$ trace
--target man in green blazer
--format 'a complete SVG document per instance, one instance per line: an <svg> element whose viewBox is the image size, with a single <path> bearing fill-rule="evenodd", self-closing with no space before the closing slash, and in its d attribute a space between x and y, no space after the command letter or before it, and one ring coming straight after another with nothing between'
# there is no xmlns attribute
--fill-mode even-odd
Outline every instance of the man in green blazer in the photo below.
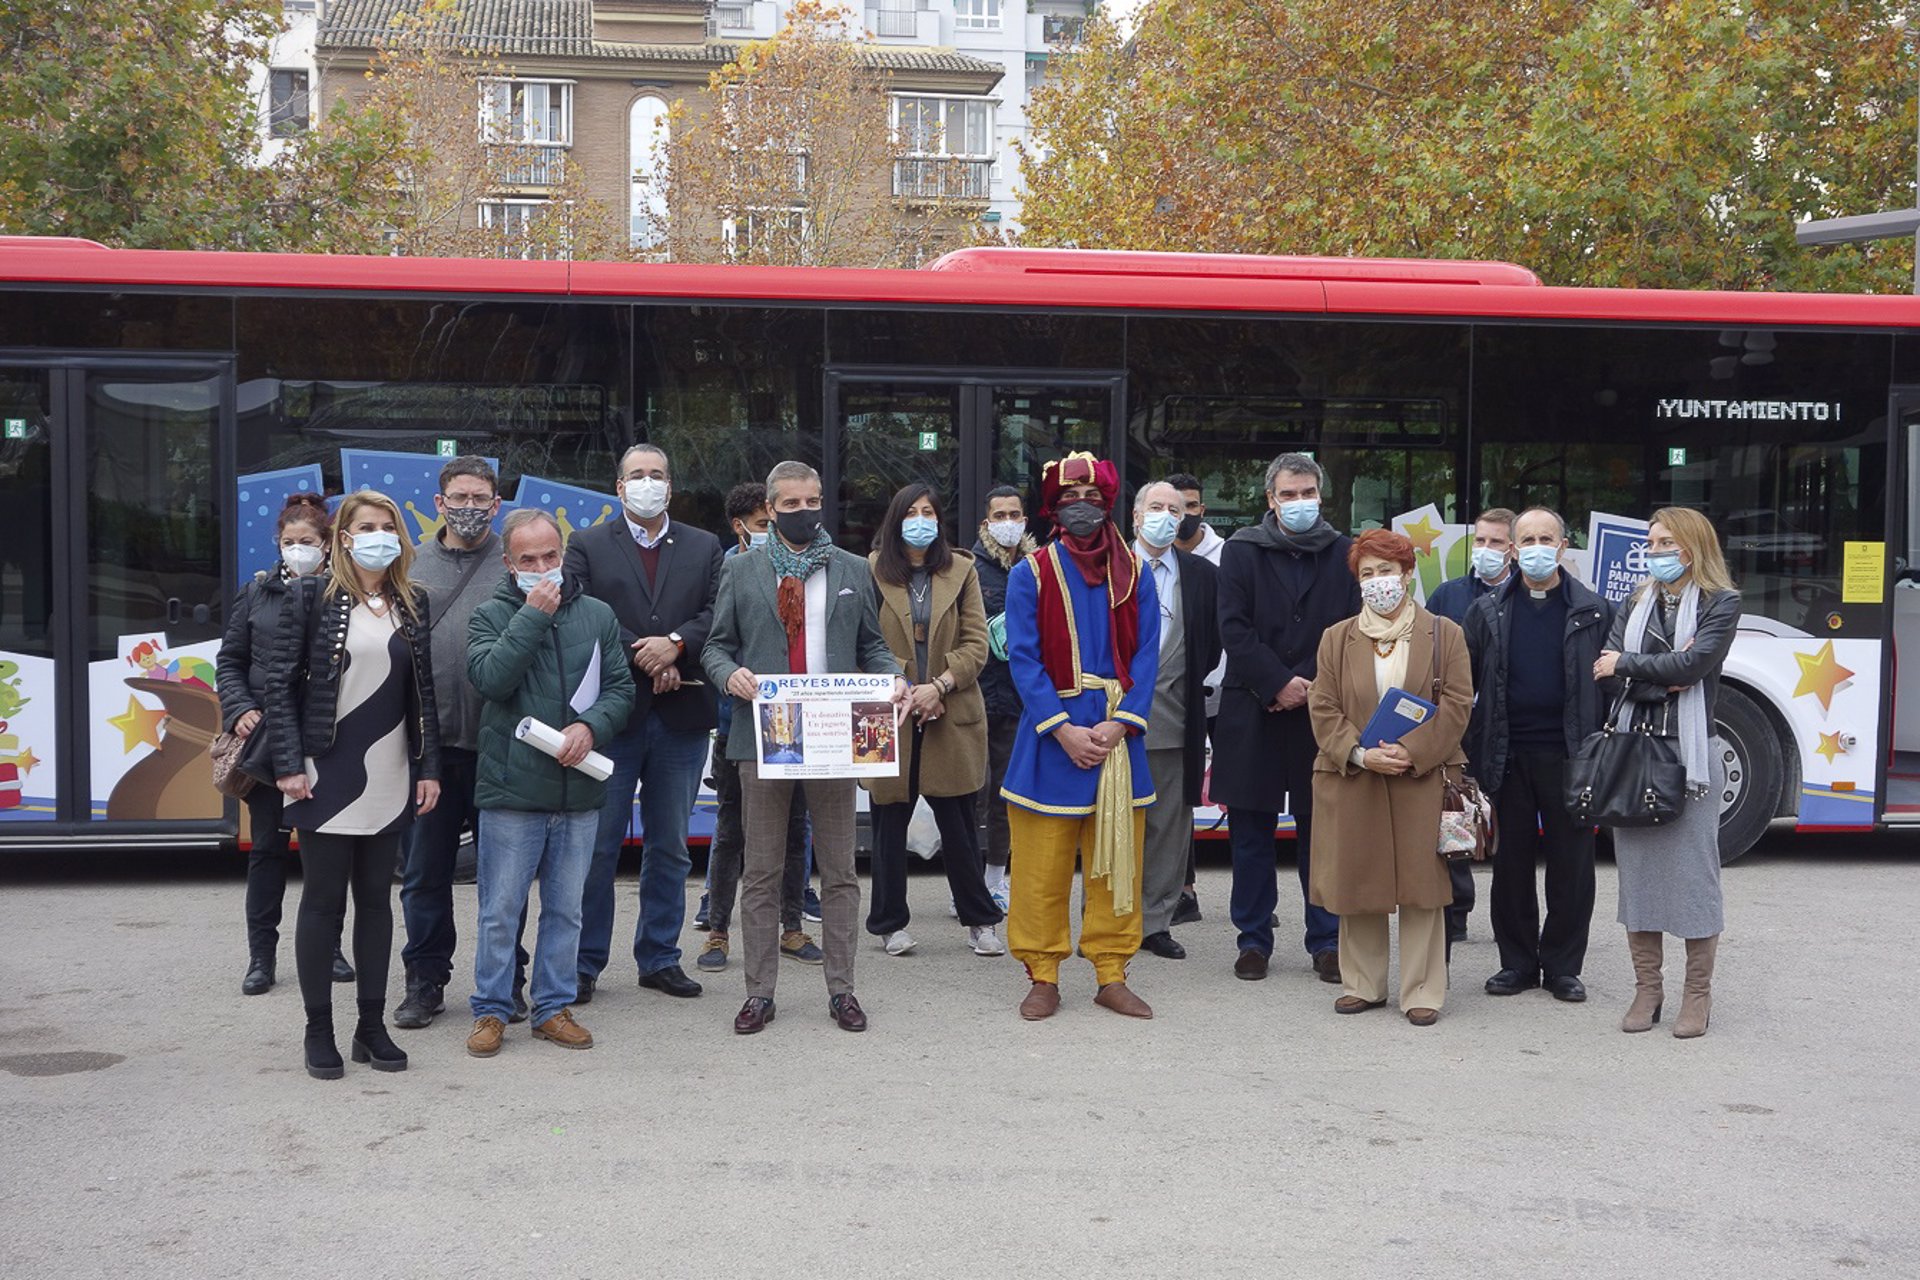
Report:
<svg viewBox="0 0 1920 1280"><path fill-rule="evenodd" d="M871 574L865 558L837 548L821 523L822 489L818 473L802 462L784 461L772 469L766 482L775 535L765 545L728 559L723 568L702 663L712 683L750 707L762 674L893 674L895 702L904 698L907 686L879 627ZM747 998L734 1023L737 1034L755 1034L773 1019L778 958L780 890L792 780L760 778L754 733L737 731L728 738L728 758L740 762L745 846L739 930L743 940ZM864 1031L867 1020L854 994L853 974L860 907L854 844L855 782L843 779L808 779L806 793L812 817L815 862L821 874L822 930L830 1015L843 1030Z"/></svg>

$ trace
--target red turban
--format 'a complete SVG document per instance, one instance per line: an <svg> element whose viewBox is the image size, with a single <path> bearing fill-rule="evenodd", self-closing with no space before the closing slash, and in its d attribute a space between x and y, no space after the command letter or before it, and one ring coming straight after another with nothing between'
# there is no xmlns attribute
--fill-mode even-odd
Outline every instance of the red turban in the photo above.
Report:
<svg viewBox="0 0 1920 1280"><path fill-rule="evenodd" d="M1074 452L1061 459L1047 462L1043 468L1040 513L1043 517L1052 518L1059 492L1065 487L1092 483L1098 487L1108 511L1112 511L1118 494L1119 480L1117 470L1111 461L1096 458L1088 452Z"/></svg>

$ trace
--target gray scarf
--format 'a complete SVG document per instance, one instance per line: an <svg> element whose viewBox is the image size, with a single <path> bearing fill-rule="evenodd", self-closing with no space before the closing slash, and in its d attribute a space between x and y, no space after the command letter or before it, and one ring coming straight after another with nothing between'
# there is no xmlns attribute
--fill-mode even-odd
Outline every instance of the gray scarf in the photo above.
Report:
<svg viewBox="0 0 1920 1280"><path fill-rule="evenodd" d="M1704 681L1698 681L1684 687L1678 694L1680 751L1686 772L1688 795L1696 799L1706 796L1710 789L1710 730L1705 713ZM1682 652L1695 637L1701 594L1697 584L1689 583L1681 594L1671 640L1673 652ZM1644 653L1643 644L1661 587L1651 584L1633 606L1624 640L1626 651ZM1615 726L1622 731L1629 731L1633 704L1623 701Z"/></svg>

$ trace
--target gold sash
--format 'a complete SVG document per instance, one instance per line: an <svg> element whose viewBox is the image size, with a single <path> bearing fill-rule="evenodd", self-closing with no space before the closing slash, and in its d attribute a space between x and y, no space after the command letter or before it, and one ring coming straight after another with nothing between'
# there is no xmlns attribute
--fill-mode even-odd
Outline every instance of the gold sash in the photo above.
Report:
<svg viewBox="0 0 1920 1280"><path fill-rule="evenodd" d="M1131 760L1125 736L1103 760L1097 784L1095 838L1087 870L1089 875L1108 878L1115 915L1125 916L1134 910L1137 849L1133 841ZM1106 719L1113 720L1125 693L1120 681L1082 672L1081 688L1106 694Z"/></svg>

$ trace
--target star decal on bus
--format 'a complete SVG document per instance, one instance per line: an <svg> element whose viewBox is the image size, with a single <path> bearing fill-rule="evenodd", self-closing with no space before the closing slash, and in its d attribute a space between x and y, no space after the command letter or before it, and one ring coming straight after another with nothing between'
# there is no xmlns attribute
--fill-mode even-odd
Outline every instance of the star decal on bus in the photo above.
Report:
<svg viewBox="0 0 1920 1280"><path fill-rule="evenodd" d="M107 722L123 734L123 753L130 753L142 743L158 748L160 744L160 725L168 716L164 710L147 708L130 694L127 711L120 715L108 718Z"/></svg>
<svg viewBox="0 0 1920 1280"><path fill-rule="evenodd" d="M1835 657L1833 641L1828 640L1813 654L1793 653L1801 671L1793 696L1797 697L1812 694L1818 698L1824 710L1830 711L1833 697L1856 673L1840 664Z"/></svg>
<svg viewBox="0 0 1920 1280"><path fill-rule="evenodd" d="M1419 521L1407 525L1402 532L1413 544L1420 555L1431 555L1435 545L1443 535L1443 530L1434 526L1427 515L1423 513Z"/></svg>
<svg viewBox="0 0 1920 1280"><path fill-rule="evenodd" d="M1846 752L1846 747L1841 743L1842 733L1838 730L1831 732L1819 732L1819 744L1815 749L1815 753L1825 758L1830 765L1834 763L1838 755Z"/></svg>

